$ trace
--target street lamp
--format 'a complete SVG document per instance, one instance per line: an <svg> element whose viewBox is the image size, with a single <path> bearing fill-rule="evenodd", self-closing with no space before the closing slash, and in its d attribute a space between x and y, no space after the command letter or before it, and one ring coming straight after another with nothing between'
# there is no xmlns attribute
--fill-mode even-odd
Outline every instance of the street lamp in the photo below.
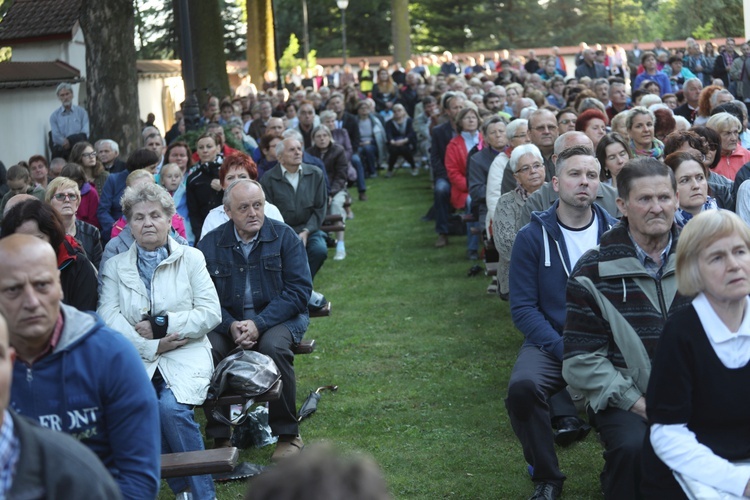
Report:
<svg viewBox="0 0 750 500"><path fill-rule="evenodd" d="M342 32L342 43L343 61L343 65L347 64L346 36L346 29L345 12L349 4L349 0L336 0L337 5L340 10L341 8Z"/></svg>

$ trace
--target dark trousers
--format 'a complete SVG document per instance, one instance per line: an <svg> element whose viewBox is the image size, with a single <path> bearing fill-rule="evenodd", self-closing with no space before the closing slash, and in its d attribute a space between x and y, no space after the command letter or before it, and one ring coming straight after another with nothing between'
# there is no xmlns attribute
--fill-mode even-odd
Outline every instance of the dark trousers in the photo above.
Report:
<svg viewBox="0 0 750 500"><path fill-rule="evenodd" d="M629 500L642 498L640 487L642 468L641 460L644 440L648 431L648 425L645 419L633 412L611 407L596 413L589 410L589 419L599 434L605 449L603 456L605 460L605 465L600 477L601 485L606 499L611 500L618 499Z"/></svg>
<svg viewBox="0 0 750 500"><path fill-rule="evenodd" d="M325 232L318 230L308 235L306 250L311 276L313 279L318 271L322 266L328 255L328 250L325 238Z"/></svg>
<svg viewBox="0 0 750 500"><path fill-rule="evenodd" d="M394 167L399 156L403 157L405 161L410 165L412 169L417 168L413 156L412 151L408 145L404 146L397 146L389 145L388 172L393 171Z"/></svg>
<svg viewBox="0 0 750 500"><path fill-rule="evenodd" d="M505 402L512 427L522 446L525 460L534 467L532 480L550 482L562 486L565 477L560 470L554 446L554 436L551 424L551 399L555 396L555 416L576 416L577 412L565 388L566 384L561 373L562 362L555 357L533 346L523 346L520 351L510 377L507 398Z"/></svg>
<svg viewBox="0 0 750 500"><path fill-rule="evenodd" d="M452 211L450 202L451 188L450 182L444 178L436 178L434 181L434 206L435 229L436 233L446 235L448 234L448 219Z"/></svg>
<svg viewBox="0 0 750 500"><path fill-rule="evenodd" d="M280 372L283 386L281 396L278 400L269 402L269 425L275 435L296 435L300 432L296 416L296 382L294 370L293 338L291 332L283 325L277 325L262 333L254 349L272 358ZM212 348L212 352L215 365L219 363L224 357L236 347L230 337L212 331L208 335ZM216 439L228 439L231 434L230 428L216 421L212 416L209 411L205 411L207 420L206 431L206 437ZM226 414L228 409L222 409Z"/></svg>

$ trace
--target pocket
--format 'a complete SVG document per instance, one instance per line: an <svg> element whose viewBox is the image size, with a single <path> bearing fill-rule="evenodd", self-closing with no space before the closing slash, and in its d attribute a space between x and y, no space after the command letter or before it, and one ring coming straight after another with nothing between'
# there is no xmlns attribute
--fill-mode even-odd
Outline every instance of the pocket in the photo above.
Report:
<svg viewBox="0 0 750 500"><path fill-rule="evenodd" d="M214 284L221 303L231 303L232 296L231 284L232 274L232 270L231 266L223 263L212 261L207 261L207 270Z"/></svg>

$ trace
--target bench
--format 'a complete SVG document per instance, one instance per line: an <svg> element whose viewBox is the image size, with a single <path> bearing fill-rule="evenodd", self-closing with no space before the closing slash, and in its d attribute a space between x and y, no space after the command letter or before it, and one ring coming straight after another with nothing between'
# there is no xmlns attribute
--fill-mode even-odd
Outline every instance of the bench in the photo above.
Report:
<svg viewBox="0 0 750 500"><path fill-rule="evenodd" d="M346 226L345 222L342 215L336 215L330 214L325 217L323 222L320 228L320 230L326 233L344 231Z"/></svg>
<svg viewBox="0 0 750 500"><path fill-rule="evenodd" d="M317 317L327 317L331 315L331 311L332 305L329 300L322 308L315 310L310 310L308 315L312 318Z"/></svg>

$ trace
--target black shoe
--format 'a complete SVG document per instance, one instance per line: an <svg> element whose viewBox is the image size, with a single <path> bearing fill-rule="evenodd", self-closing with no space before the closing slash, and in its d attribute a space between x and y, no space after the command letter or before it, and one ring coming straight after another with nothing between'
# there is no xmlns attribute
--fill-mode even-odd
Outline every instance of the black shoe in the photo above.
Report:
<svg viewBox="0 0 750 500"><path fill-rule="evenodd" d="M561 494L561 487L556 485L552 483L544 482L538 482L536 484L534 492L530 498L529 496L529 500L555 500L559 498Z"/></svg>
<svg viewBox="0 0 750 500"><path fill-rule="evenodd" d="M554 436L554 441L558 446L565 447L570 445L577 441L583 440L587 436L591 429L591 427L580 419L576 417L564 417L559 419L556 426L557 430Z"/></svg>

